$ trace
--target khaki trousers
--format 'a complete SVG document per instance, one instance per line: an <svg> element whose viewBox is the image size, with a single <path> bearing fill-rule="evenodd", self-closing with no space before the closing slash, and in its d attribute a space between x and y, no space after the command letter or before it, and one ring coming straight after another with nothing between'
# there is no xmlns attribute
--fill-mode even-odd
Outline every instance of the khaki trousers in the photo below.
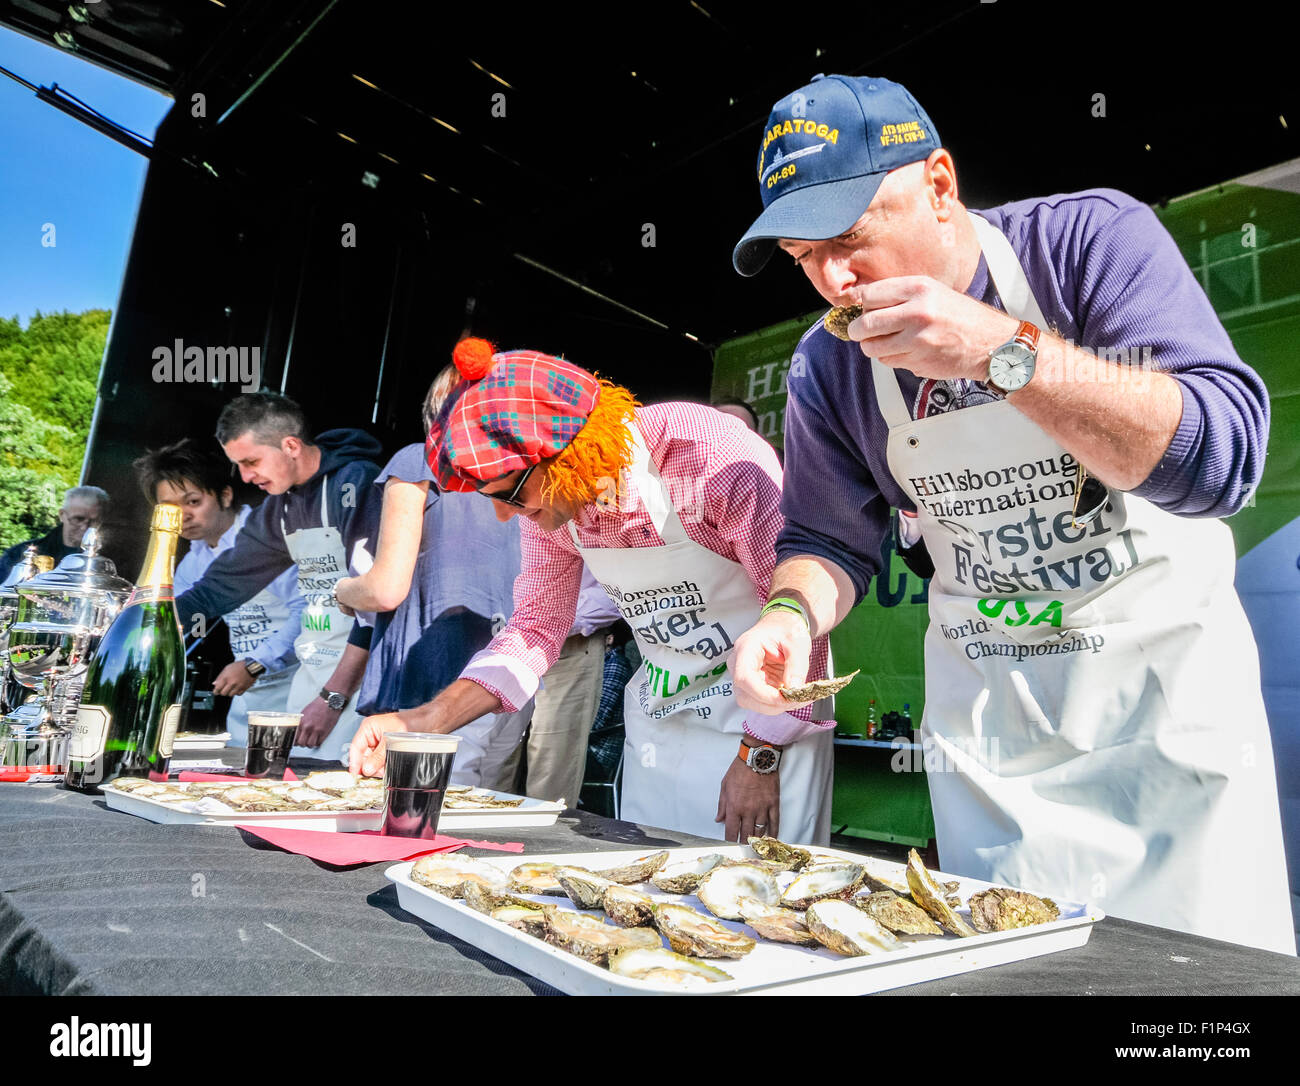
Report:
<svg viewBox="0 0 1300 1086"><path fill-rule="evenodd" d="M550 801L564 799L570 807L576 807L585 773L589 732L600 703L603 678L606 632L601 630L590 636L574 635L566 639L560 657L543 678L543 687L537 691L527 747L527 779L523 794L531 798ZM518 771L519 755L518 751L504 764L496 788L511 791Z"/></svg>

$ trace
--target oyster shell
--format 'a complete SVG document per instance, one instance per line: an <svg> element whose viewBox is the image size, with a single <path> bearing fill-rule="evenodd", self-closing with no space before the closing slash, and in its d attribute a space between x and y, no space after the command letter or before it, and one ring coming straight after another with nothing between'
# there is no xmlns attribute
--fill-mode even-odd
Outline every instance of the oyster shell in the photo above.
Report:
<svg viewBox="0 0 1300 1086"><path fill-rule="evenodd" d="M915 849L910 849L906 875L913 899L946 930L962 937L975 936L977 932L959 916L946 899L946 888L940 885L929 872Z"/></svg>
<svg viewBox="0 0 1300 1086"><path fill-rule="evenodd" d="M555 875L565 893L579 908L590 909L601 908L605 891L617 884L593 872L578 867L560 867L555 870Z"/></svg>
<svg viewBox="0 0 1300 1086"><path fill-rule="evenodd" d="M654 902L648 895L624 885L616 884L605 889L602 901L602 907L610 920L621 927L631 928L654 925Z"/></svg>
<svg viewBox="0 0 1300 1086"><path fill-rule="evenodd" d="M139 793L145 795L151 790L155 791L164 786L159 782L153 782L145 778L120 777L113 780L110 786L116 790L129 793Z"/></svg>
<svg viewBox="0 0 1300 1086"><path fill-rule="evenodd" d="M823 318L824 327L833 335L844 341L849 341L848 326L851 321L862 315L864 309L861 305L854 303L849 305L836 307L830 310Z"/></svg>
<svg viewBox="0 0 1300 1086"><path fill-rule="evenodd" d="M493 910L489 915L493 919L538 938L544 938L546 923L546 911L555 906L542 906L532 903L530 907L510 905Z"/></svg>
<svg viewBox="0 0 1300 1086"><path fill-rule="evenodd" d="M995 887L972 895L968 901L973 925L980 932L1000 931L1032 926L1059 920L1060 910L1052 899L1040 898L1032 894L1007 888Z"/></svg>
<svg viewBox="0 0 1300 1086"><path fill-rule="evenodd" d="M704 874L726 860L722 855L714 853L692 859L664 865L650 878L650 882L658 889L671 894L693 894Z"/></svg>
<svg viewBox="0 0 1300 1086"><path fill-rule="evenodd" d="M903 946L893 935L862 910L847 902L836 900L824 900L812 904L806 912L806 921L810 930L823 945L837 953L848 956L857 956L897 949Z"/></svg>
<svg viewBox="0 0 1300 1086"><path fill-rule="evenodd" d="M336 796L356 786L361 778L355 777L347 771L319 771L310 773L302 783L308 787L319 791L328 792ZM380 782L382 787L382 779L376 778Z"/></svg>
<svg viewBox="0 0 1300 1086"><path fill-rule="evenodd" d="M813 862L812 854L808 850L784 843L772 837L748 837L749 847L764 861L780 864L782 870L799 871Z"/></svg>
<svg viewBox="0 0 1300 1086"><path fill-rule="evenodd" d="M905 865L899 864L873 857L863 857L859 861L864 869L864 884L873 891L890 891L902 897L910 896L911 891L907 881Z"/></svg>
<svg viewBox="0 0 1300 1086"><path fill-rule="evenodd" d="M518 893L527 893L554 896L565 896L565 891L555 875L558 865L552 863L542 862L540 863L524 863L511 870L509 874L511 890Z"/></svg>
<svg viewBox="0 0 1300 1086"><path fill-rule="evenodd" d="M540 911L546 906L475 881L466 881L463 888L463 899L465 904L479 912L490 915L493 911L508 907L525 907Z"/></svg>
<svg viewBox="0 0 1300 1086"><path fill-rule="evenodd" d="M661 868L670 854L665 850L636 859L628 864L609 869L599 870L597 874L613 882L628 885L647 881Z"/></svg>
<svg viewBox="0 0 1300 1086"><path fill-rule="evenodd" d="M835 694L845 688L860 671L858 669L847 675L817 680L793 688L781 687L780 692L783 699L795 705L804 705Z"/></svg>
<svg viewBox="0 0 1300 1086"><path fill-rule="evenodd" d="M755 948L756 941L724 926L712 918L683 905L662 904L655 907L655 921L659 931L666 937L672 950L678 953L707 958L741 958Z"/></svg>
<svg viewBox="0 0 1300 1086"><path fill-rule="evenodd" d="M901 897L891 891L886 890L855 898L853 903L890 931L900 934L925 935L942 935L942 930L929 915L909 898Z"/></svg>
<svg viewBox="0 0 1300 1086"><path fill-rule="evenodd" d="M696 890L696 897L715 915L722 919L741 920L739 902L744 898L754 899L764 904L774 905L780 900L781 894L773 873L755 864L743 863L725 863L715 867L701 878Z"/></svg>
<svg viewBox="0 0 1300 1086"><path fill-rule="evenodd" d="M266 789L240 785L226 789L219 797L221 801L237 811L258 812L274 812L295 810L296 806L293 802Z"/></svg>
<svg viewBox="0 0 1300 1086"><path fill-rule="evenodd" d="M428 887L445 896L456 898L462 898L466 882L475 882L495 891L504 891L508 885L508 880L504 873L494 866L471 858L458 858L440 855L431 855L417 860L411 869L410 876L412 880Z"/></svg>
<svg viewBox="0 0 1300 1086"><path fill-rule="evenodd" d="M733 979L729 974L704 962L664 949L634 949L619 949L610 955L608 966L610 973L659 984L668 984L686 989Z"/></svg>
<svg viewBox="0 0 1300 1086"><path fill-rule="evenodd" d="M814 946L821 945L807 926L804 914L779 906L766 904L750 899L743 899L740 903L742 919L764 939L797 945Z"/></svg>
<svg viewBox="0 0 1300 1086"><path fill-rule="evenodd" d="M848 897L861 885L863 877L863 867L846 859L828 863L816 864L802 870L786 888L780 899L780 904L796 911L804 911L814 902L833 897Z"/></svg>
<svg viewBox="0 0 1300 1086"><path fill-rule="evenodd" d="M504 798L482 789L470 789L469 791L456 793L444 792L443 806L447 809L474 809L515 808L521 806L524 801L523 797Z"/></svg>
<svg viewBox="0 0 1300 1086"><path fill-rule="evenodd" d="M593 963L604 965L614 950L624 948L659 949L662 945L659 934L652 928L621 928L606 923L598 918L585 914L553 907L546 912L545 939L548 943Z"/></svg>

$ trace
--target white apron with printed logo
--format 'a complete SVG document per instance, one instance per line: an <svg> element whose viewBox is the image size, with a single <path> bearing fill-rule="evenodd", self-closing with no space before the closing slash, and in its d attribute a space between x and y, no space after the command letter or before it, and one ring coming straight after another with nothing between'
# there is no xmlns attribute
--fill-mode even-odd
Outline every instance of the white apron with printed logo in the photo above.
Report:
<svg viewBox="0 0 1300 1086"><path fill-rule="evenodd" d="M626 731L620 819L713 838L725 836L725 824L716 821L721 782L737 756L747 713L737 704L726 662L736 637L757 622L761 604L743 567L693 542L686 534L637 428L633 425L634 459L628 473L631 485L648 510L664 545L644 548L578 548L593 575L605 587L636 634L644 665L626 686L624 705ZM823 730L785 748L780 765L780 837L788 842L828 843L833 767L832 729ZM576 544L576 529L568 526Z"/></svg>
<svg viewBox="0 0 1300 1086"><path fill-rule="evenodd" d="M232 612L224 616L229 632L231 650L235 661L241 661L249 657L273 634L285 624L290 613L286 602L267 588ZM286 712L293 680L300 667L296 662L276 673L264 672L245 693L232 698L227 716L227 726L231 746L242 747L247 745L247 716L250 711Z"/></svg>
<svg viewBox="0 0 1300 1086"><path fill-rule="evenodd" d="M302 629L294 644L300 667L292 682L288 702L290 712L300 712L315 699L327 684L343 655L354 620L329 602L334 584L348 574L348 562L341 533L329 524L327 504L328 480L326 475L321 488L321 526L284 533L285 542L298 568L298 588L308 603L302 614ZM351 698L333 729L319 747L294 746L290 756L338 760L346 764L351 740L361 721Z"/></svg>
<svg viewBox="0 0 1300 1086"><path fill-rule="evenodd" d="M887 455L891 472L919 510L922 531L935 566L925 651L927 701L922 729L941 866L945 871L1098 905L1111 915L1290 954L1295 952L1273 760L1252 633L1233 589L1234 549L1230 531L1220 521L1176 517L1141 499L1114 491L1097 520L1077 530L1070 527L1076 463L1056 442L1004 400L913 421L892 370L871 360L876 397L889 428ZM1010 315L1048 327L1008 241L983 219L972 216L995 284Z"/></svg>

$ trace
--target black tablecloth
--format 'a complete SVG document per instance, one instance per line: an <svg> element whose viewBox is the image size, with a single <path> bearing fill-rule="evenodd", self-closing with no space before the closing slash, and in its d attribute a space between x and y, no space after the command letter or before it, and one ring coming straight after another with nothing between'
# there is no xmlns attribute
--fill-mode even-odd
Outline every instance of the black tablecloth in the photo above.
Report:
<svg viewBox="0 0 1300 1086"><path fill-rule="evenodd" d="M0 993L23 994L556 994L553 989L402 911L382 863L340 869L283 852L235 828L157 824L108 809L103 799L74 793L52 784L0 784ZM1086 947L896 990L892 994L1079 994L1181 995L1300 994L1300 960L1113 919L1097 924ZM468 838L523 842L526 853L641 849L705 843L696 838L569 811L553 827L464 833Z"/></svg>

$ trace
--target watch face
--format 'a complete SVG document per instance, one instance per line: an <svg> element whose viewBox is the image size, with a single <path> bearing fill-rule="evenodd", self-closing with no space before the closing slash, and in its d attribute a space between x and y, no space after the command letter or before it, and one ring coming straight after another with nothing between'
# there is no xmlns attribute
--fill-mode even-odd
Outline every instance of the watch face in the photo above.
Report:
<svg viewBox="0 0 1300 1086"><path fill-rule="evenodd" d="M779 759L778 752L769 747L758 747L753 749L750 758L750 767L757 772L767 773L775 769Z"/></svg>
<svg viewBox="0 0 1300 1086"><path fill-rule="evenodd" d="M1035 365L1035 354L1019 343L1011 343L1001 347L992 355L989 365L989 382L1004 392L1012 392L1022 388L1028 383L1033 374Z"/></svg>

